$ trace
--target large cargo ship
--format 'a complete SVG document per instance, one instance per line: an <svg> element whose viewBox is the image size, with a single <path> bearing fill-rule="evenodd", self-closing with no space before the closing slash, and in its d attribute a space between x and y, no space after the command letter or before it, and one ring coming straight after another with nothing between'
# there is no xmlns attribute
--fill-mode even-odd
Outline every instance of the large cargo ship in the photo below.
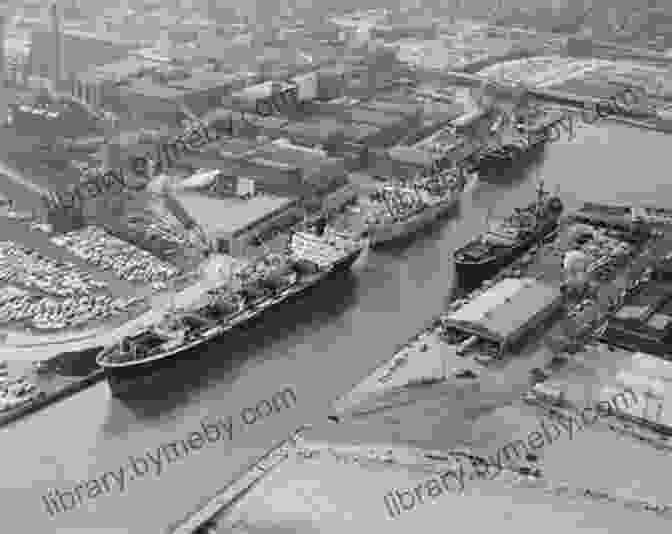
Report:
<svg viewBox="0 0 672 534"><path fill-rule="evenodd" d="M297 231L292 234L287 251L281 254L268 254L246 267L215 288L208 291L208 303L192 309L168 309L160 321L124 338L118 343L104 349L97 357L97 363L104 369L113 395L120 395L127 392L136 383L150 379L160 369L177 365L178 360L195 356L210 341L258 316L264 311L306 291L334 273L348 271L359 256L364 246L364 242L329 228L317 228L315 232Z"/></svg>
<svg viewBox="0 0 672 534"><path fill-rule="evenodd" d="M551 136L551 130L553 126L559 119L558 115L547 113L541 113L534 117L526 119L518 118L513 126L513 133L507 136L507 140L478 154L476 158L476 167L486 181L498 181L507 175L507 170L519 167L529 161L545 147L547 141Z"/></svg>
<svg viewBox="0 0 672 534"><path fill-rule="evenodd" d="M484 280L493 276L501 269L507 266L531 247L550 237L557 230L560 217L563 211L563 205L559 197L550 195L545 190L541 181L537 189L537 200L524 208L517 208L512 215L493 223L487 231L454 252L456 273L459 285L467 289L475 287Z"/></svg>
<svg viewBox="0 0 672 534"><path fill-rule="evenodd" d="M417 180L405 186L393 185L386 185L363 200L355 209L364 218L364 226L372 247L390 243L409 236L449 213L458 205L462 193L473 186L477 179L477 174L473 173L466 176L459 176L444 172Z"/></svg>

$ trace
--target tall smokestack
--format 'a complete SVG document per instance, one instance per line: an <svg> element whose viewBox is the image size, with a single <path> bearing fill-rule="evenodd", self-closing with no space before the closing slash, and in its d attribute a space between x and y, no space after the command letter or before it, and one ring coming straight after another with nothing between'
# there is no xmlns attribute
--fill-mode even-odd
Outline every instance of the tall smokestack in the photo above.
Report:
<svg viewBox="0 0 672 534"><path fill-rule="evenodd" d="M5 87L7 82L6 63L7 63L6 56L5 44L6 38L6 17L4 13L0 13L0 87Z"/></svg>
<svg viewBox="0 0 672 534"><path fill-rule="evenodd" d="M53 2L50 7L51 28L54 40L54 63L52 73L52 82L55 88L59 88L65 78L64 67L64 52L62 27L60 14L58 6L56 2Z"/></svg>

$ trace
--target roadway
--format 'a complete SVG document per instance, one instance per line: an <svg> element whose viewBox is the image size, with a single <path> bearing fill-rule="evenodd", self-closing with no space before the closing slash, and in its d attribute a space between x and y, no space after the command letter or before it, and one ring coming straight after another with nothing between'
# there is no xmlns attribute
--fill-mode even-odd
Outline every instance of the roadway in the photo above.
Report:
<svg viewBox="0 0 672 534"><path fill-rule="evenodd" d="M0 180L0 192L13 200L15 208L20 211L32 211L41 209L43 205L41 199L43 194L49 192L46 188L28 179L11 166L0 160L0 175L2 175L2 180Z"/></svg>

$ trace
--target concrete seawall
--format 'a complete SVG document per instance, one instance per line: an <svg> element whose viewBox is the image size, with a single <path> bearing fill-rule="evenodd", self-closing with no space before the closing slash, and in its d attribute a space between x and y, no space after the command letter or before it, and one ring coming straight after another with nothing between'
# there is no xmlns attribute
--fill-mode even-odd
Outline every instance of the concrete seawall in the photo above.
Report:
<svg viewBox="0 0 672 534"><path fill-rule="evenodd" d="M87 376L49 394L44 395L33 400L6 413L0 413L0 427L5 426L27 415L37 411L54 403L64 398L74 394L102 380L104 376L103 370L99 369Z"/></svg>

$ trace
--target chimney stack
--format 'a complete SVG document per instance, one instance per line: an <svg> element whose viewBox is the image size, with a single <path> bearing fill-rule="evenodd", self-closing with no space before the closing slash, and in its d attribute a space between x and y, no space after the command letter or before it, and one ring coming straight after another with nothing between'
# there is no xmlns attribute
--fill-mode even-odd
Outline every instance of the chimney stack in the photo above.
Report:
<svg viewBox="0 0 672 534"><path fill-rule="evenodd" d="M64 67L64 52L62 26L60 14L56 1L50 5L51 28L54 41L54 61L52 73L52 82L55 88L59 88L65 78Z"/></svg>
<svg viewBox="0 0 672 534"><path fill-rule="evenodd" d="M7 83L7 63L5 46L6 42L6 17L4 13L0 13L0 87L5 87Z"/></svg>

